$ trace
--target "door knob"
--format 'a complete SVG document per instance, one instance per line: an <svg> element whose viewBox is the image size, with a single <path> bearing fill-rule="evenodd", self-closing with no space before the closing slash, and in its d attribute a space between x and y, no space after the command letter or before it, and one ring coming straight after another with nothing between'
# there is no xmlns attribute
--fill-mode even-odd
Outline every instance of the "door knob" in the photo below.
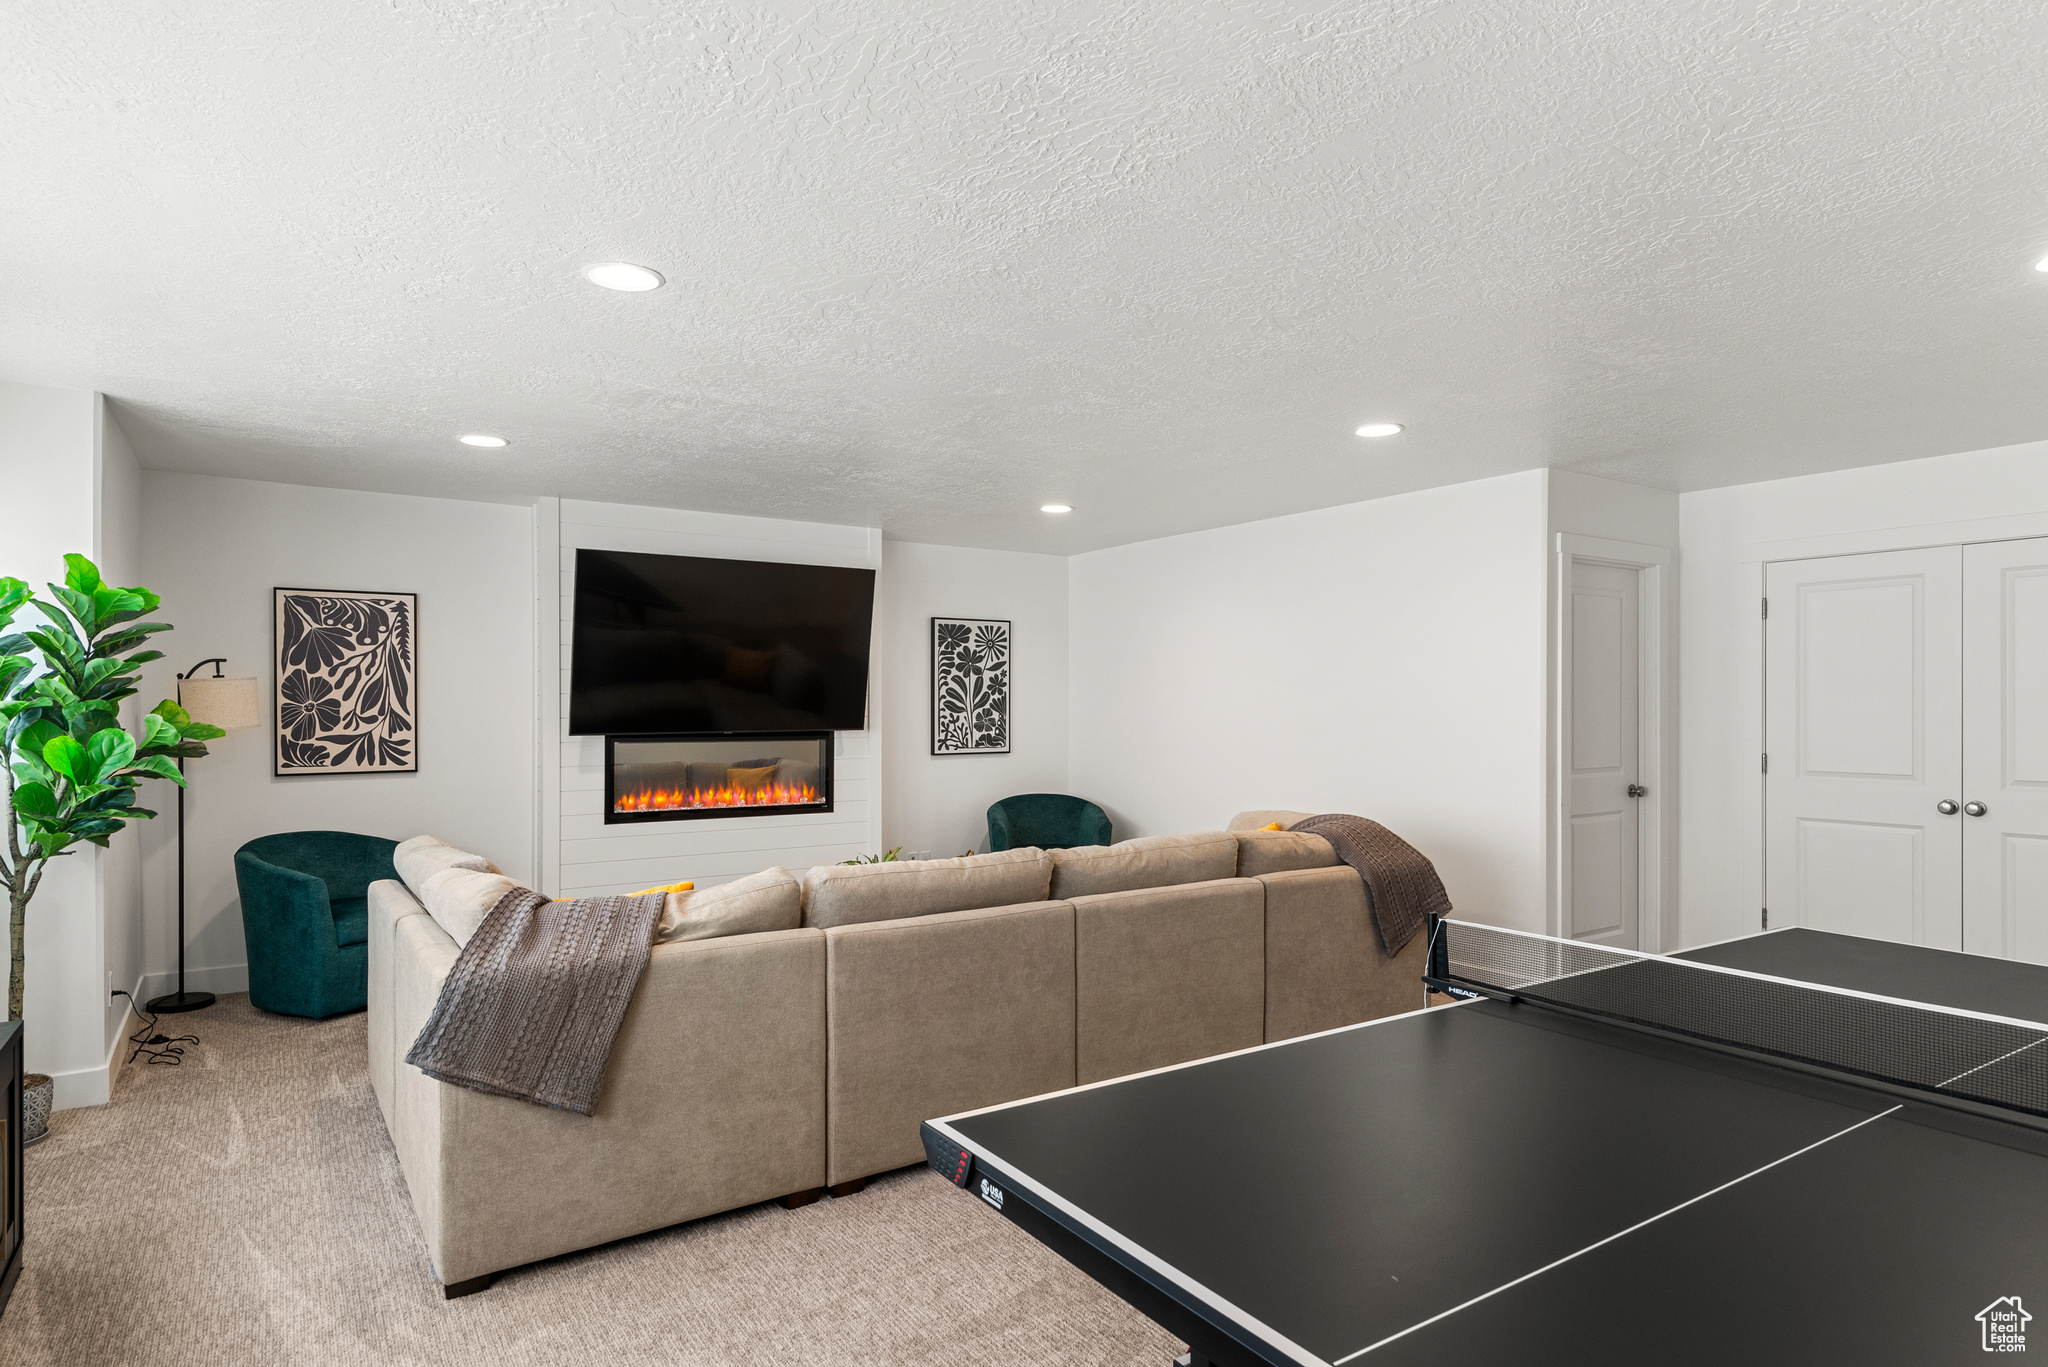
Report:
<svg viewBox="0 0 2048 1367"><path fill-rule="evenodd" d="M1973 817L1980 817L1985 815L1988 810L1987 806L1981 802L1973 801L1965 804L1963 809L1965 813Z"/></svg>
<svg viewBox="0 0 2048 1367"><path fill-rule="evenodd" d="M1937 811L1944 815L1956 815L1960 809L1955 800L1945 799L1937 803Z"/></svg>
<svg viewBox="0 0 2048 1367"><path fill-rule="evenodd" d="M1632 783L1627 786L1626 792L1628 797L1635 798L1639 798L1647 795L1648 791L1646 787Z"/></svg>

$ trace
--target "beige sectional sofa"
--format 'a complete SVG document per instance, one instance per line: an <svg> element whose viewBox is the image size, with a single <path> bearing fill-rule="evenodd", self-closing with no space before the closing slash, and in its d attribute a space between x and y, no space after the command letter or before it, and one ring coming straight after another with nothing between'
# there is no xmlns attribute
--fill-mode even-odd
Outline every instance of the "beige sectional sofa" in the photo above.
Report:
<svg viewBox="0 0 2048 1367"><path fill-rule="evenodd" d="M587 1117L441 1084L403 1062L458 952L458 942L403 882L381 881L370 888L369 1067L436 1275L451 1296L483 1288L499 1270L771 1198L797 1205L827 1189L850 1195L869 1176L921 1161L920 1121L1420 1007L1421 941L1388 958L1371 923L1362 882L1319 837L1250 828L1294 813L1246 813L1231 831L1065 851L1018 850L967 859L810 869L803 880L801 926L657 944L615 1044L597 1114Z"/></svg>

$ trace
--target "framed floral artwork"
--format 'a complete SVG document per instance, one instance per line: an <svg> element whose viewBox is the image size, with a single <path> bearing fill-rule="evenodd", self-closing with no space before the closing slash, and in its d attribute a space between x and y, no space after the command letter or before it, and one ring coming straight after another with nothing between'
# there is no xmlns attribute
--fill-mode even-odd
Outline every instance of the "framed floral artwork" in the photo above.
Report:
<svg viewBox="0 0 2048 1367"><path fill-rule="evenodd" d="M1004 620L933 617L932 622L933 681L932 755L1003 754L1010 752L1012 623Z"/></svg>
<svg viewBox="0 0 2048 1367"><path fill-rule="evenodd" d="M417 771L417 594L278 588L274 590L274 644L275 682L274 773L279 776L349 773L396 773Z"/></svg>

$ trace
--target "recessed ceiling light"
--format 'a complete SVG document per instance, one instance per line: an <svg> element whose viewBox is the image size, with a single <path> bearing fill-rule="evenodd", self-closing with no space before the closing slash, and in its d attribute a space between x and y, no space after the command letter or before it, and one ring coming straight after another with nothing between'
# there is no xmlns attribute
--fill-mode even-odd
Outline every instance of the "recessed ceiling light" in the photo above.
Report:
<svg viewBox="0 0 2048 1367"><path fill-rule="evenodd" d="M643 292L657 289L665 283L663 276L650 268L630 263L613 262L594 265L585 271L586 278L593 283L611 290L627 292Z"/></svg>
<svg viewBox="0 0 2048 1367"><path fill-rule="evenodd" d="M1403 431L1403 425L1395 423L1371 423L1355 428L1355 435L1367 438L1380 438L1395 435Z"/></svg>
<svg viewBox="0 0 2048 1367"><path fill-rule="evenodd" d="M504 447L508 444L506 439L498 436L479 434L467 434L459 437L459 441L463 444L474 447L491 448L499 448Z"/></svg>
<svg viewBox="0 0 2048 1367"><path fill-rule="evenodd" d="M1058 504L1041 505L1041 512L1052 514L1061 514L1073 512L1071 505Z"/></svg>
<svg viewBox="0 0 2048 1367"><path fill-rule="evenodd" d="M2048 273L2048 257L2045 257L2035 263L2034 269L2039 272Z"/></svg>

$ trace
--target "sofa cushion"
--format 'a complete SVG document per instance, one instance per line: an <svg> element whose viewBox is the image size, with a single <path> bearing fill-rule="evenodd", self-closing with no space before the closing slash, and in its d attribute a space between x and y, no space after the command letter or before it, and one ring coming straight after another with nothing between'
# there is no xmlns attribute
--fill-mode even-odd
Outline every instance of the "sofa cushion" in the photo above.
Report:
<svg viewBox="0 0 2048 1367"><path fill-rule="evenodd" d="M1056 899L1226 879L1235 876L1238 853L1237 837L1223 831L1187 835L1142 837L1107 846L1088 846L1052 851L1053 869L1050 895Z"/></svg>
<svg viewBox="0 0 2048 1367"><path fill-rule="evenodd" d="M1258 830L1277 822L1283 832L1299 821L1305 820L1316 813L1285 810L1252 810L1238 813L1227 823L1226 830L1233 833Z"/></svg>
<svg viewBox="0 0 2048 1367"><path fill-rule="evenodd" d="M367 943L368 937L368 920L367 897L330 898L330 908L335 926L338 948Z"/></svg>
<svg viewBox="0 0 2048 1367"><path fill-rule="evenodd" d="M406 885L424 902L424 888L427 879L444 868L461 868L489 874L501 873L496 865L481 856L462 851L435 837L423 835L411 838L398 844L392 854L393 866Z"/></svg>
<svg viewBox="0 0 2048 1367"><path fill-rule="evenodd" d="M1343 866L1263 875L1265 915L1265 1039L1270 1042L1420 1008L1424 1003L1422 984L1428 936L1417 935L1395 956L1387 956L1376 931L1363 881L1355 870Z"/></svg>
<svg viewBox="0 0 2048 1367"><path fill-rule="evenodd" d="M1138 890L1076 898L1076 1081L1082 1084L1261 1044L1264 1036L1264 890L1257 880L1228 879L1200 884Z"/></svg>
<svg viewBox="0 0 2048 1367"><path fill-rule="evenodd" d="M1335 850L1328 841L1319 835L1284 831L1252 830L1237 832L1238 856L1237 876L1247 878L1294 870L1329 867L1339 863Z"/></svg>
<svg viewBox="0 0 2048 1367"><path fill-rule="evenodd" d="M747 877L705 889L670 893L667 897L655 938L658 944L800 928L802 921L802 885L786 869L773 867Z"/></svg>
<svg viewBox="0 0 2048 1367"><path fill-rule="evenodd" d="M948 859L813 867L805 873L803 895L804 925L826 927L992 907L1009 906L1046 900L1053 866L1047 851L1031 847Z"/></svg>
<svg viewBox="0 0 2048 1367"><path fill-rule="evenodd" d="M480 871L464 866L451 866L437 871L427 878L420 899L429 915L460 947L465 946L488 914L506 894L523 886L501 873Z"/></svg>
<svg viewBox="0 0 2048 1367"><path fill-rule="evenodd" d="M1075 1085L1075 915L1070 903L1050 902L838 927L827 931L827 1183L836 1184L920 1161L919 1122Z"/></svg>

